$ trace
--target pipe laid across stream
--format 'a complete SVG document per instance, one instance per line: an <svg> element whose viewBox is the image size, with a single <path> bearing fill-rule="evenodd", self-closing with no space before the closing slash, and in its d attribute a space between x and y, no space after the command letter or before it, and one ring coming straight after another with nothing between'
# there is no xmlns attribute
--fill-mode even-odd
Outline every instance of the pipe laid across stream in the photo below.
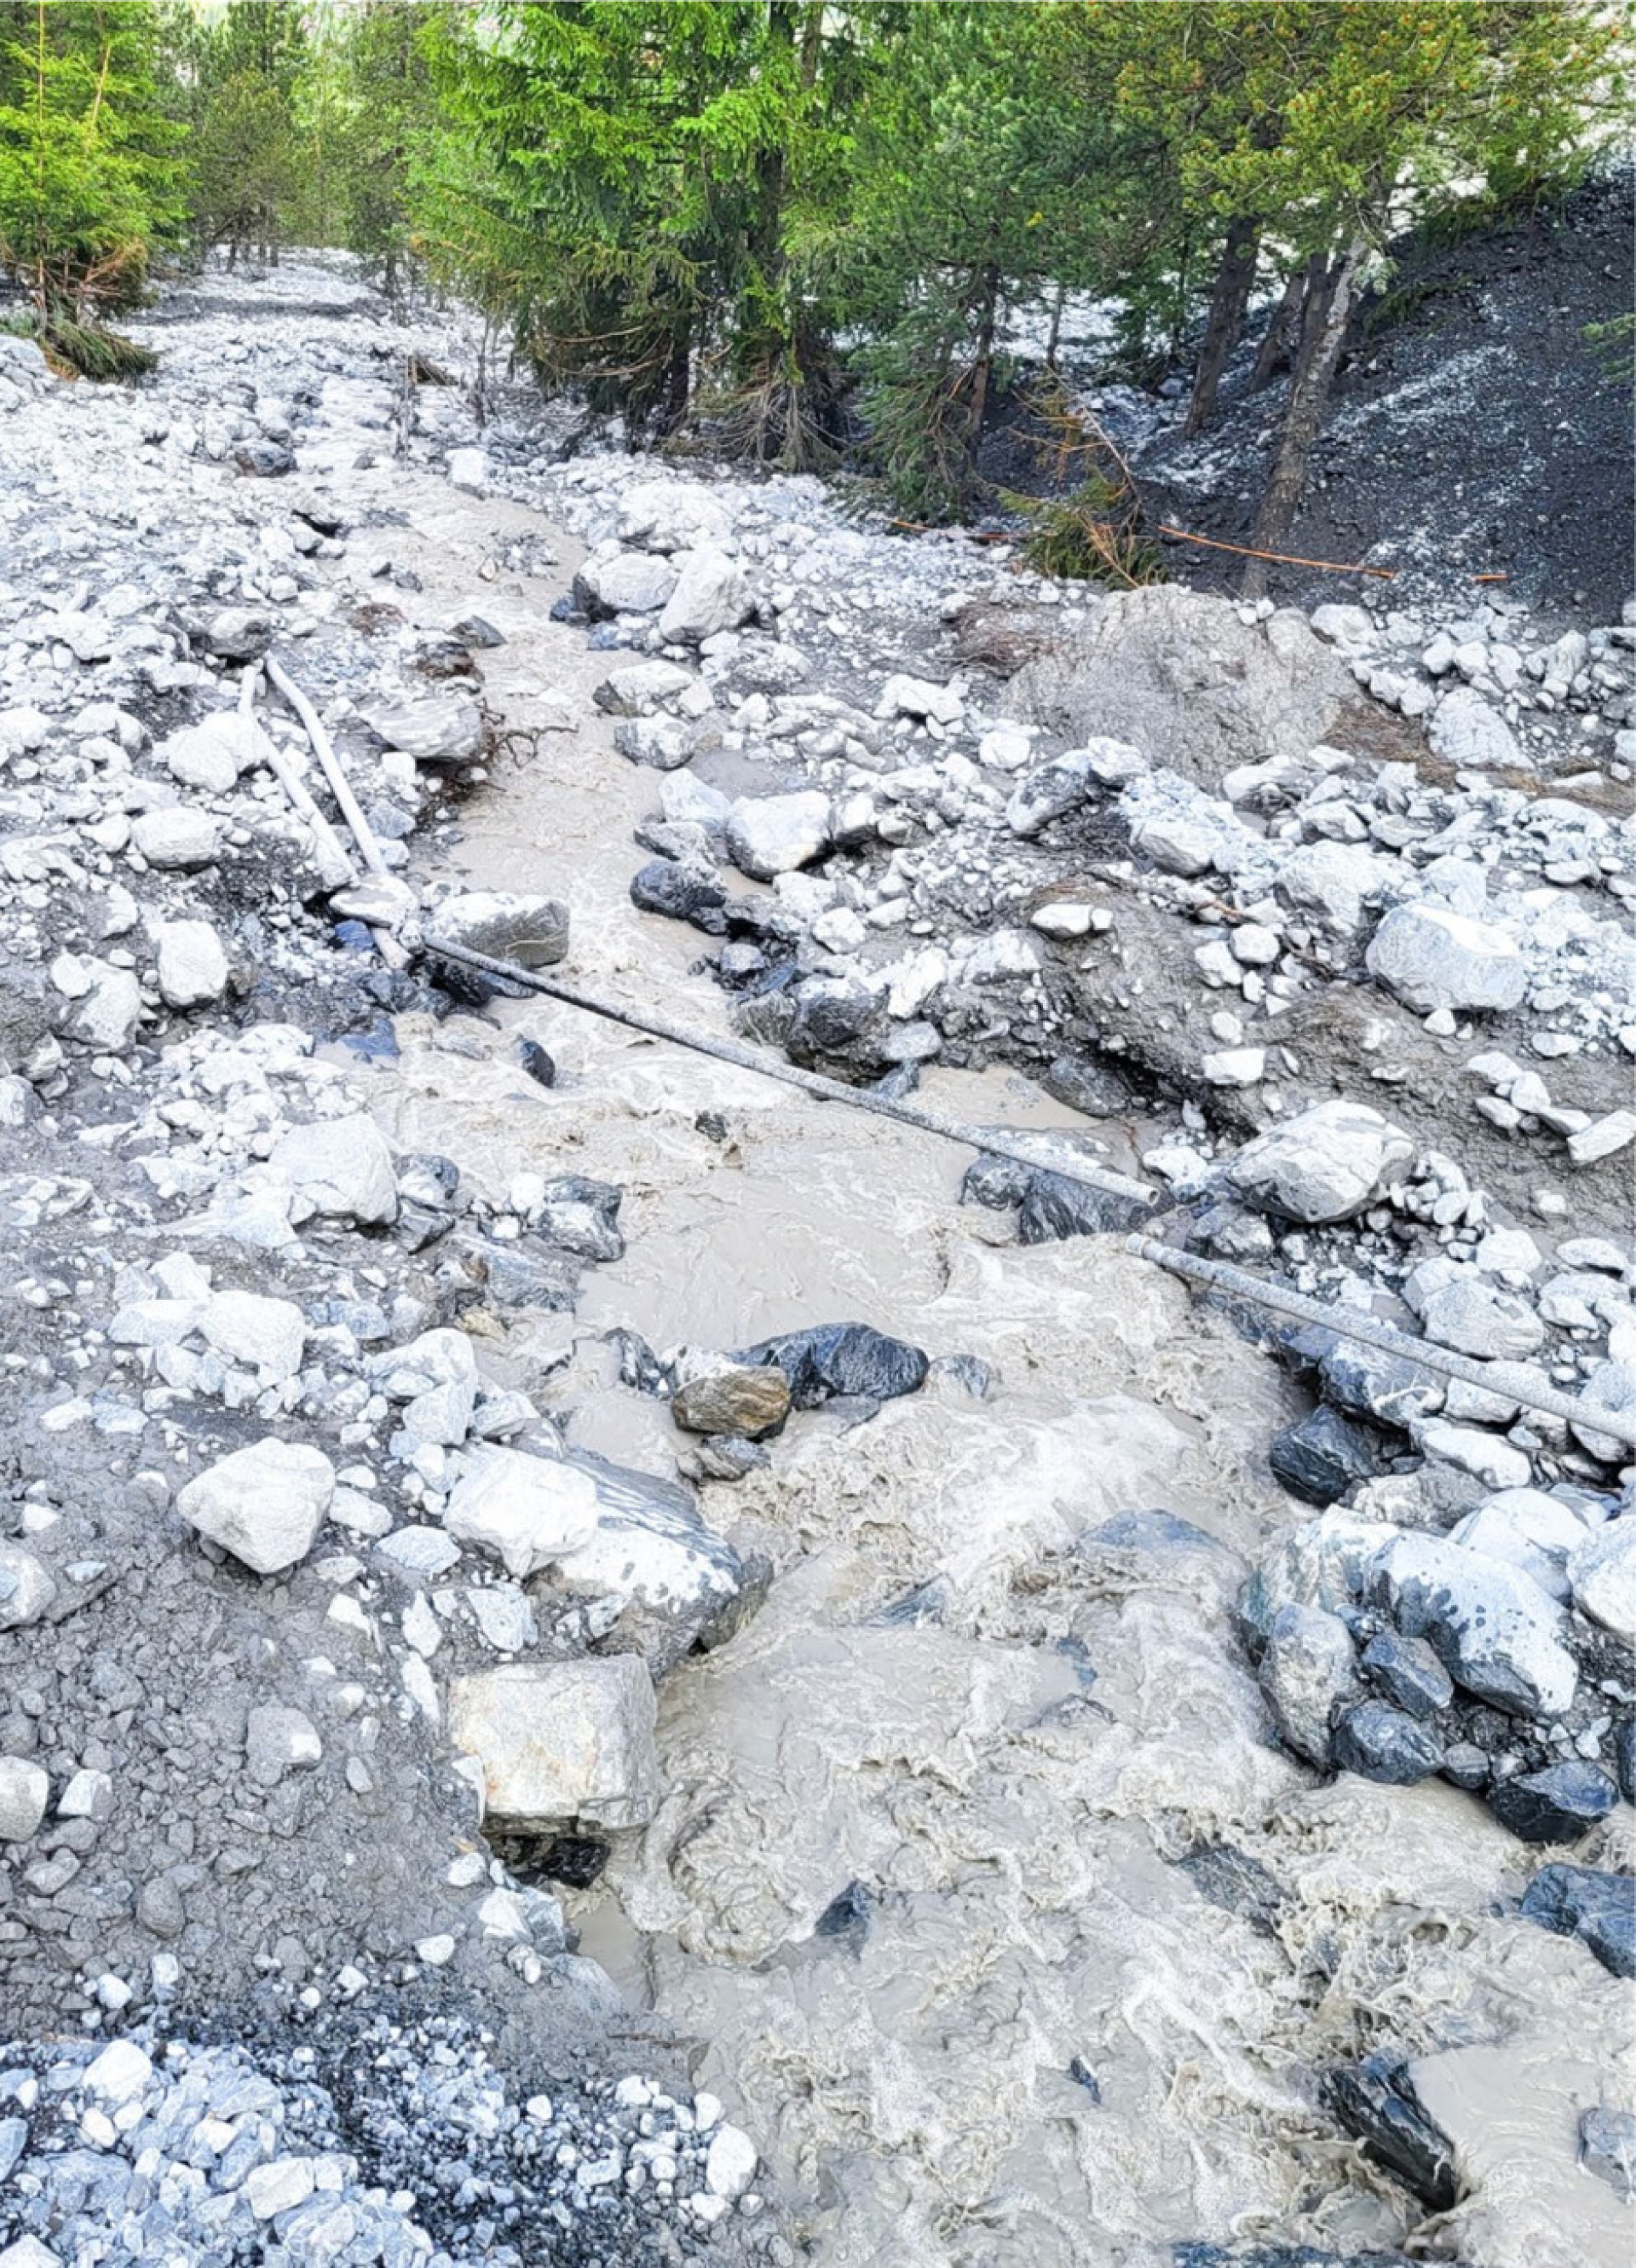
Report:
<svg viewBox="0 0 1636 2268"><path fill-rule="evenodd" d="M418 939L418 951L508 981L547 998L813 1094L1076 1183L1143 1208L1152 1207L1157 1193L1153 1186L1088 1164L1071 1153L1043 1156L1012 1135L970 1126L921 1108L855 1088L735 1042L690 1030L663 1017L612 1002L525 967L423 932ZM1516 1366L1489 1364L1414 1337L1373 1318L1313 1299L1236 1267L1192 1256L1140 1233L1124 1238L1127 1251L1185 1279L1318 1327L1340 1340L1369 1346L1440 1375L1452 1377L1580 1428L1636 1447L1636 1414L1587 1406L1575 1397L1516 1374ZM406 927L403 943L415 946Z"/></svg>

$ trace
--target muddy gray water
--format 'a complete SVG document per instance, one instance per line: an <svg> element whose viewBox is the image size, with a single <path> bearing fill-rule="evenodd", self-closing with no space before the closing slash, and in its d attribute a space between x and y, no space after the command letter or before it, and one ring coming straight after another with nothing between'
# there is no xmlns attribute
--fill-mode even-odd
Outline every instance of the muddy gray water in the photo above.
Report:
<svg viewBox="0 0 1636 2268"><path fill-rule="evenodd" d="M1423 2052L1474 2193L1432 2241L1496 2268L1570 2268L1610 2259L1610 2197L1557 2146L1621 2042L1618 1988L1575 1948L1493 1911L1522 1878L1520 1847L1453 1790L1317 1786L1269 1741L1228 1612L1247 1558L1299 1511L1266 1475L1265 1445L1292 1407L1277 1373L1107 1239L1021 1250L999 1242L995 1217L957 1207L962 1152L538 1002L483 1020L403 1020L401 1060L377 1080L377 1112L400 1143L444 1151L497 1194L517 1171L586 1172L625 1187L626 1259L591 1274L578 1314L514 1334L505 1357L552 1366L541 1396L579 1442L665 1472L680 1446L663 1407L621 1388L602 1334L622 1323L657 1344L733 1345L790 1325L854 1318L994 1366L987 1400L943 1380L852 1431L818 1412L793 1422L764 1473L702 1491L707 1517L775 1567L767 1602L730 1646L681 1665L660 1696L664 1798L657 1820L572 1905L585 1943L632 1997L698 2042L698 2070L765 2143L779 2192L821 2268L1112 2268L1196 2235L1392 2245L1416 2224L1319 2109L1315 2073L1385 2040ZM695 966L701 940L630 907L631 826L657 802L654 777L624 762L587 696L605 665L546 613L573 569L573 543L547 530L563 563L551 578L476 579L498 534L544 527L525 510L394 475L393 502L408 504L428 622L477 603L509 641L484 657L488 700L525 726L560 693L584 720L496 778L467 811L459 865L477 886L550 890L571 906L575 977L713 1031L726 1028L723 998ZM1202 1899L1176 1859L1216 1840L1253 1853L1287 1892L1271 1933ZM966 1119L1083 1125L1018 1079L932 1074L927 1099ZM1209 1538L1190 1547L1112 1552L1078 1541L1113 1515L1157 1506ZM1517 2122L1488 2115L1517 2077L1526 2064L1529 2133L1552 2132L1552 2174L1528 2203ZM511 1027L541 1037L561 1066L554 1091L532 1086L511 1058Z"/></svg>

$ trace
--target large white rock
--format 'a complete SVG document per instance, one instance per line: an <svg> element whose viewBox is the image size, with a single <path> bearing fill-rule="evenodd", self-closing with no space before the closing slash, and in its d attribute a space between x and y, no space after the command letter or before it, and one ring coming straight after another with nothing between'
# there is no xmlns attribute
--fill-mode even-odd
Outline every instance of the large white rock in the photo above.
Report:
<svg viewBox="0 0 1636 2268"><path fill-rule="evenodd" d="M334 1475L328 1458L314 1447L269 1439L229 1454L191 1482L177 1496L177 1511L193 1528L220 1544L257 1573L276 1573L297 1564L311 1549L334 1494Z"/></svg>
<svg viewBox="0 0 1636 2268"><path fill-rule="evenodd" d="M275 1145L268 1162L286 1181L311 1213L351 1219L362 1223L389 1223L396 1218L398 1199L391 1149L377 1124L364 1113L290 1129Z"/></svg>
<svg viewBox="0 0 1636 2268"><path fill-rule="evenodd" d="M230 1360L244 1363L279 1381L299 1373L307 1331L302 1311L294 1302L234 1289L214 1292L203 1304L199 1326L209 1344Z"/></svg>
<svg viewBox="0 0 1636 2268"><path fill-rule="evenodd" d="M44 1564L21 1543L0 1541L0 1630L23 1627L37 1620L55 1597L55 1583Z"/></svg>
<svg viewBox="0 0 1636 2268"><path fill-rule="evenodd" d="M1457 769L1533 768L1502 716L1477 691L1462 686L1449 692L1439 704L1428 725L1428 738L1434 752Z"/></svg>
<svg viewBox="0 0 1636 2268"><path fill-rule="evenodd" d="M1507 1010L1519 1005L1527 986L1525 963L1515 939L1497 926L1437 904L1423 902L1393 908L1381 923L1366 952L1366 967L1404 1004L1422 1015L1439 1010Z"/></svg>
<svg viewBox="0 0 1636 2268"><path fill-rule="evenodd" d="M1449 1541L1516 1567L1558 1602L1566 1602L1572 1590L1566 1571L1569 1557L1588 1540L1588 1526L1566 1503L1541 1491L1527 1486L1498 1492L1450 1528Z"/></svg>
<svg viewBox="0 0 1636 2268"><path fill-rule="evenodd" d="M1486 1359L1522 1360L1537 1351L1545 1337L1545 1327L1532 1307L1512 1293L1500 1291L1468 1269L1430 1291L1420 1307L1427 1336L1443 1345Z"/></svg>
<svg viewBox="0 0 1636 2268"><path fill-rule="evenodd" d="M1226 1178L1257 1209L1309 1224L1347 1219L1364 1209L1378 1197L1393 1174L1412 1158L1415 1147L1408 1135L1368 1107L1339 1098L1314 1106L1251 1142L1227 1164Z"/></svg>
<svg viewBox="0 0 1636 2268"><path fill-rule="evenodd" d="M875 709L876 717L885 720L902 715L946 725L957 724L964 715L964 701L953 688L900 673L889 677L882 688Z"/></svg>
<svg viewBox="0 0 1636 2268"><path fill-rule="evenodd" d="M361 712L366 723L392 747L429 767L455 767L478 760L485 752L486 738L482 712L471 696L456 690L407 700L365 704Z"/></svg>
<svg viewBox="0 0 1636 2268"><path fill-rule="evenodd" d="M37 1830L44 1817L50 1793L49 1776L40 1766L24 1757L0 1756L0 1842L25 1842Z"/></svg>
<svg viewBox="0 0 1636 2268"><path fill-rule="evenodd" d="M162 998L172 1009L184 1010L219 1000L227 987L230 971L227 953L213 924L202 919L184 919L160 924L156 932L158 980Z"/></svg>
<svg viewBox="0 0 1636 2268"><path fill-rule="evenodd" d="M1572 1705L1577 1688L1578 1668L1561 1639L1562 1617L1557 1606L1527 1574L1502 1562L1427 1533L1400 1534L1380 1552L1369 1573L1370 1591L1390 1611L1403 1634L1427 1638L1456 1683L1479 1698L1514 1712L1542 1717L1559 1715Z"/></svg>
<svg viewBox="0 0 1636 2268"><path fill-rule="evenodd" d="M50 965L53 985L76 1003L71 1014L61 1027L71 1036L103 1051L120 1053L129 1046L135 1036L142 1010L141 987L134 973L95 957L62 954Z"/></svg>
<svg viewBox="0 0 1636 2268"><path fill-rule="evenodd" d="M735 804L726 828L727 849L733 863L750 877L767 881L809 865L828 848L833 836L830 799L818 791L806 790L777 796L739 799Z"/></svg>
<svg viewBox="0 0 1636 2268"><path fill-rule="evenodd" d="M451 1536L495 1553L513 1577L520 1580L560 1561L589 1543L598 1528L598 1502L596 1484L587 1473L561 1460L534 1457L513 1449L491 1448L468 1461L445 1506L444 1527Z"/></svg>
<svg viewBox="0 0 1636 2268"><path fill-rule="evenodd" d="M210 715L196 725L182 727L157 746L154 755L180 784L210 794L231 793L241 774L258 762L260 753L253 723L235 710Z"/></svg>
<svg viewBox="0 0 1636 2268"><path fill-rule="evenodd" d="M681 555L677 581L659 615L659 632L667 641L699 644L709 637L741 626L754 612L754 601L745 572L736 559L715 546L706 546Z"/></svg>
<svg viewBox="0 0 1636 2268"><path fill-rule="evenodd" d="M475 1352L469 1335L457 1329L443 1328L426 1332L413 1342L373 1359L370 1366L370 1376L390 1399L407 1403L402 1418L406 1430L422 1440L455 1447L464 1441L473 1420L478 1382Z"/></svg>
<svg viewBox="0 0 1636 2268"><path fill-rule="evenodd" d="M1636 1645L1636 1517L1628 1513L1594 1531L1572 1552L1567 1562L1567 1572L1575 1604L1586 1615L1629 1644Z"/></svg>
<svg viewBox="0 0 1636 2268"><path fill-rule="evenodd" d="M667 558L629 550L599 559L588 559L575 576L574 591L582 604L592 614L604 615L627 612L655 613L664 607L677 585L677 570Z"/></svg>
<svg viewBox="0 0 1636 2268"><path fill-rule="evenodd" d="M490 465L485 452L479 447L468 446L451 450L448 459L448 477L451 485L463 492L481 496L488 488Z"/></svg>
<svg viewBox="0 0 1636 2268"><path fill-rule="evenodd" d="M1395 865L1358 844L1321 842L1299 846L1280 865L1276 892L1287 905L1316 919L1321 927L1338 937L1349 938L1362 925L1367 902L1383 888Z"/></svg>
<svg viewBox="0 0 1636 2268"><path fill-rule="evenodd" d="M513 1664L453 1680L448 1695L448 1729L454 1748L476 1757L482 1769L488 1813L509 1824L544 1830L557 1822L576 1820L613 1830L642 1825L654 1815L660 1790L654 1737L655 1700L651 1677L638 1656L620 1655L573 1661Z"/></svg>
<svg viewBox="0 0 1636 2268"><path fill-rule="evenodd" d="M215 821L207 814L183 806L144 812L132 822L131 846L150 866L159 870L190 869L210 864L217 855L217 833Z"/></svg>
<svg viewBox="0 0 1636 2268"><path fill-rule="evenodd" d="M704 485L694 482L651 480L635 483L622 495L618 534L620 542L639 546L649 552L666 554L723 543L730 531L728 512Z"/></svg>

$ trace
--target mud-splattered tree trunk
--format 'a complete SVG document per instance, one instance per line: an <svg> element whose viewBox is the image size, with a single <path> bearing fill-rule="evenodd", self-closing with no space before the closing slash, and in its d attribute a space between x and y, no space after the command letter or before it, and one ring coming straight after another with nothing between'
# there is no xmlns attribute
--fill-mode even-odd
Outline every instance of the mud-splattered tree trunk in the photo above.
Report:
<svg viewBox="0 0 1636 2268"><path fill-rule="evenodd" d="M1317 281L1324 276L1326 263L1319 254L1290 276L1261 342L1251 379L1251 392L1263 390L1287 364L1302 335L1303 314Z"/></svg>
<svg viewBox="0 0 1636 2268"><path fill-rule="evenodd" d="M1242 216L1230 222L1222 249L1184 431L1188 438L1205 430L1214 417L1220 379L1240 335L1255 276L1259 230L1255 219Z"/></svg>
<svg viewBox="0 0 1636 2268"><path fill-rule="evenodd" d="M1284 548L1299 506L1311 448L1322 427L1346 335L1366 247L1356 239L1327 271L1317 298L1310 306L1278 453L1261 501L1250 542L1258 550L1275 551ZM1252 558L1247 562L1241 588L1243 596L1258 600L1266 591L1268 562Z"/></svg>

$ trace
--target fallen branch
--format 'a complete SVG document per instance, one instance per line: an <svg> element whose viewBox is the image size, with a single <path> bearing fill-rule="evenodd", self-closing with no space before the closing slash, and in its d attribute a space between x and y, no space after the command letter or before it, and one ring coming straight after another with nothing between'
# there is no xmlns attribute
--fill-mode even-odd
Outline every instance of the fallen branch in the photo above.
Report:
<svg viewBox="0 0 1636 2268"><path fill-rule="evenodd" d="M377 840L354 794L328 734L309 699L269 655L265 665L269 681L298 716L336 801L354 836L366 867L385 879L390 873Z"/></svg>
<svg viewBox="0 0 1636 2268"><path fill-rule="evenodd" d="M378 842L355 796L326 731L309 699L269 655L264 663L269 681L298 715L337 803L353 835L365 865L373 875L400 891L404 886L391 874ZM370 924L378 949L389 967L400 969L407 965L407 954L390 932L378 921Z"/></svg>
<svg viewBox="0 0 1636 2268"><path fill-rule="evenodd" d="M1243 556L1279 563L1292 564L1326 571L1368 576L1381 579L1395 579L1398 571L1377 566L1331 562L1271 552L1217 540L1160 524L1156 533L1185 542L1219 549Z"/></svg>
<svg viewBox="0 0 1636 2268"><path fill-rule="evenodd" d="M277 777L294 809L309 828L315 842L320 875L328 888L342 887L356 880L355 865L326 816L322 813L286 754L262 728L254 715L253 703L260 679L259 666L246 668L240 681L238 708L254 735L257 749Z"/></svg>

